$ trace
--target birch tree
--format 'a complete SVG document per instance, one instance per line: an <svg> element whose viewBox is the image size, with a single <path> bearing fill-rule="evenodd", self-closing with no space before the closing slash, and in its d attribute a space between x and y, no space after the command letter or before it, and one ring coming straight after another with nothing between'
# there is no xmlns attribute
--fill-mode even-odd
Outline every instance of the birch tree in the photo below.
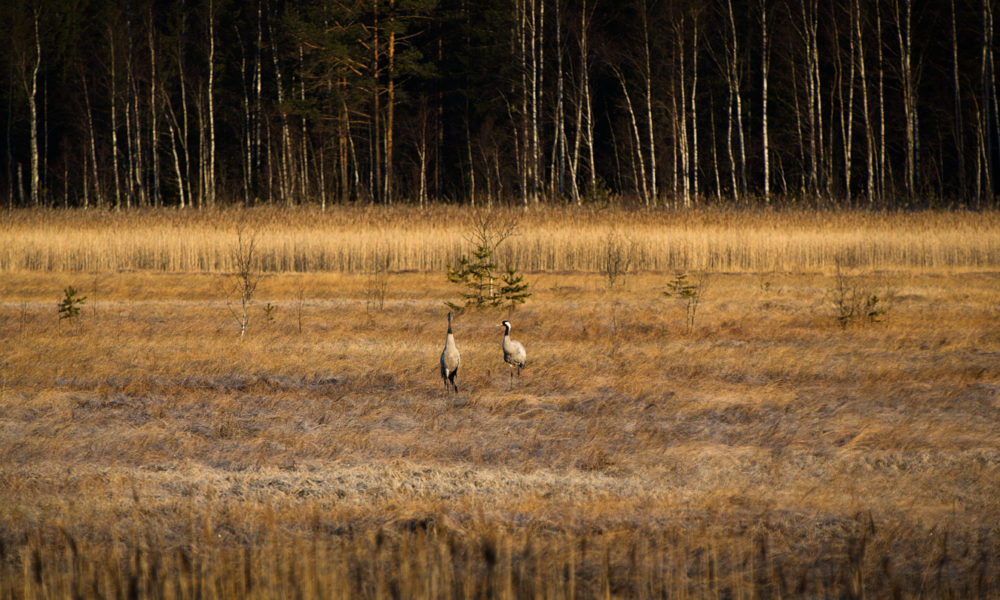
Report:
<svg viewBox="0 0 1000 600"><path fill-rule="evenodd" d="M765 204L769 205L771 201L770 182L770 158L768 116L768 86L770 66L770 39L768 29L768 5L767 0L759 0L759 5L761 29L761 132L763 171L763 196Z"/></svg>
<svg viewBox="0 0 1000 600"><path fill-rule="evenodd" d="M899 47L900 74L903 102L903 114L905 125L905 152L904 156L905 174L905 194L912 203L915 197L918 182L917 143L917 122L916 89L912 64L912 0L893 0L892 5Z"/></svg>

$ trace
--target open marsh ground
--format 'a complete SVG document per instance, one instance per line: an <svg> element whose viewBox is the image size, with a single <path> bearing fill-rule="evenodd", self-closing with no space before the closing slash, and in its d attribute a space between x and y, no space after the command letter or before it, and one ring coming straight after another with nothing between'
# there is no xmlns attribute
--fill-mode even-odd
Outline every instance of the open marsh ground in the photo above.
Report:
<svg viewBox="0 0 1000 600"><path fill-rule="evenodd" d="M261 210L237 214L28 212L3 215L0 247L0 597L644 598L897 597L998 597L1000 585L1000 217L987 214L663 213L556 211L522 215L519 231L497 254L522 269L533 296L510 315L514 335L527 349L528 365L512 387L500 350L504 312L466 312L455 316L454 331L462 355L457 394L446 393L437 369L447 324L445 301L459 298L444 266L470 249L464 238L471 214L464 210L376 212L346 209L322 215ZM247 336L241 340L231 260L238 223L257 240L263 271L253 299ZM618 238L633 247L633 271L610 288L604 260ZM689 326L684 299L663 294L681 271L698 287L698 307ZM56 307L70 284L86 297L76 318L60 320ZM851 302L864 313L837 320ZM374 272L382 255L389 270Z"/></svg>

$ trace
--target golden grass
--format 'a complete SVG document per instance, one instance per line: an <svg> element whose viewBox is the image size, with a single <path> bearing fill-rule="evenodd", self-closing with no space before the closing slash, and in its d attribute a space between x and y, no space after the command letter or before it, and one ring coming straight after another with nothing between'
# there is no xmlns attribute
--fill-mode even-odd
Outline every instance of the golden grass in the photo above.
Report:
<svg viewBox="0 0 1000 600"><path fill-rule="evenodd" d="M747 213L720 211L681 212L539 208L526 211L501 209L520 218L519 234L500 249L499 261L514 264L524 271L601 271L609 234L617 232L636 247L635 268L658 271L684 269L736 272L785 271L824 271L838 261L845 265L875 269L924 268L993 268L1000 264L1000 213L840 213L813 211ZM354 273L371 269L378 258L387 259L390 270L442 271L469 249L465 236L473 210L437 206L423 210L415 208L347 207L322 213L312 209L259 209L203 212L167 210L125 213L29 211L7 213L0 225L0 272L146 270L176 272L232 272L232 252L239 223L257 238L263 269L278 272L328 271Z"/></svg>
<svg viewBox="0 0 1000 600"><path fill-rule="evenodd" d="M446 394L436 369L446 327L444 302L458 295L442 272L390 272L384 310L371 310L365 273L268 273L260 283L246 340L226 303L236 300L224 273L17 270L3 274L0 302L0 597L624 597L987 597L1000 595L1000 431L1000 270L993 267L845 269L854 282L878 293L890 310L880 323L839 328L831 298L834 264L796 272L712 272L692 331L686 331L680 302L662 295L671 274L643 272L629 276L625 289L608 290L601 274L541 271L528 276L534 295L513 315L514 335L527 346L529 365L513 391L499 351L500 313L465 313L454 320L462 356L458 395ZM920 220L976 230L968 215L876 216L907 230ZM67 284L89 297L77 322L58 321L56 303ZM77 215L62 222L69 231L77 218L100 240L100 218ZM699 214L704 228L737 216ZM269 324L261 308L268 302L277 307ZM175 239L195 239L188 223ZM851 217L830 217L846 231ZM162 214L129 216L159 222Z"/></svg>

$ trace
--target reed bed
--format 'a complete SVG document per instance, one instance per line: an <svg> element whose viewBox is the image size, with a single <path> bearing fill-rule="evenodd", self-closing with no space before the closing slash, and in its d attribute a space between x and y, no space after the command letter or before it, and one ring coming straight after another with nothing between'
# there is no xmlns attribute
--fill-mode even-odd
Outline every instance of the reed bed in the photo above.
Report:
<svg viewBox="0 0 1000 600"><path fill-rule="evenodd" d="M913 268L978 269L1000 266L1000 215L996 213L892 213L799 211L774 212L594 210L570 208L540 208L526 210L494 209L520 219L517 235L500 247L497 259L525 271L601 271L606 259L609 236L616 235L633 250L633 268L643 271L702 270L730 272L828 272L836 265L881 270ZM423 210L411 207L338 207L325 212L304 208L264 208L206 212L166 210L125 213L70 211L24 211L6 214L0 227L0 271L71 271L108 272L131 270L178 272L231 272L238 230L255 239L262 268L269 272L366 272L379 263L394 271L442 271L471 250L467 235L477 209L438 206Z"/></svg>

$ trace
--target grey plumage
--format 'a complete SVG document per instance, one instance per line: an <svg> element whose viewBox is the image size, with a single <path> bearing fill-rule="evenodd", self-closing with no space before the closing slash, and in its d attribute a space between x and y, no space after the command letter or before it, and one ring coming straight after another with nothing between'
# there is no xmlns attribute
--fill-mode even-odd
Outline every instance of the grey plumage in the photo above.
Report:
<svg viewBox="0 0 1000 600"><path fill-rule="evenodd" d="M513 383L514 369L516 366L518 378L520 376L520 370L525 366L526 360L526 353L523 345L519 342L510 338L511 325L509 321L503 321L502 324L505 329L502 345L504 360L510 367L511 387Z"/></svg>
<svg viewBox="0 0 1000 600"><path fill-rule="evenodd" d="M457 394L458 388L455 379L460 363L460 354L456 345L452 329L452 313L448 312L448 327L445 345L440 358L440 368L441 376L447 389L453 388ZM449 388L449 381L452 387Z"/></svg>

